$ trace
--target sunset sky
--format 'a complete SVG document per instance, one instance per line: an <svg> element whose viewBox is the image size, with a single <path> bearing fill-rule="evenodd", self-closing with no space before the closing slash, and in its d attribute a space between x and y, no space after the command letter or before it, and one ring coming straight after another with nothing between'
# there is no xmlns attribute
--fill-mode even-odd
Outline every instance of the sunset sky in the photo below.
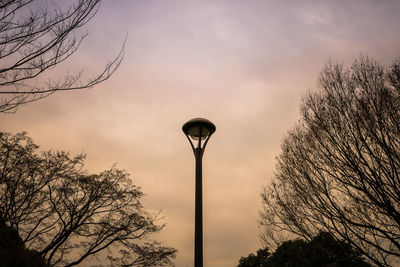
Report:
<svg viewBox="0 0 400 267"><path fill-rule="evenodd" d="M308 91L317 90L318 73L329 59L348 65L363 52L387 65L400 55L400 0L323 1L213 0L104 0L98 13L85 28L89 33L78 53L55 71L60 74L84 69L88 75L93 74L117 54L126 36L125 56L121 66L109 80L89 90L60 93L20 108L16 114L0 114L0 130L14 133L26 131L42 149L66 150L74 154L85 152L87 156L87 169L91 172L99 172L115 164L130 173L135 184L141 186L145 194L143 205L153 212L161 211L162 223L166 223L165 229L153 238L179 250L175 262L177 267L193 266L194 220L194 158L190 146L181 129L185 122L195 117L203 117L212 121L217 129L207 145L203 160L204 206L204 267L235 267L240 258L261 248L257 223L261 202L260 193L274 176L275 157L279 155L281 143L286 133L298 121L300 100Z"/></svg>

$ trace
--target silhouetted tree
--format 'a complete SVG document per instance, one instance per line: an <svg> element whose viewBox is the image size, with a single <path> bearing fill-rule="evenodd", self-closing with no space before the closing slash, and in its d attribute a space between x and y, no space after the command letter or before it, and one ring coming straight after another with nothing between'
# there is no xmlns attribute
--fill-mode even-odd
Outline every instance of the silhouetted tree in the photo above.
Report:
<svg viewBox="0 0 400 267"><path fill-rule="evenodd" d="M257 256L252 253L247 256L248 257L243 257L239 260L239 264L238 267L257 267L266 266L268 258L270 255L270 254L267 248L263 249L259 249L257 252Z"/></svg>
<svg viewBox="0 0 400 267"><path fill-rule="evenodd" d="M119 66L123 56L123 47L119 55L106 65L102 71L90 79L83 81L82 77L82 71L74 74L67 74L61 79L51 79L43 77L43 73L64 61L77 51L82 41L87 34L77 36L78 30L88 22L96 14L101 0L77 0L71 5L70 1L63 1L64 7L60 7L52 1L24 0L5 0L0 2L0 112L15 112L18 107L24 104L44 98L57 91L89 88L109 78Z"/></svg>
<svg viewBox="0 0 400 267"><path fill-rule="evenodd" d="M97 174L89 174L83 170L84 154L72 157L67 152L55 152L49 151L37 153L38 146L24 133L13 135L1 132L0 139L0 224L4 224L18 232L25 247L29 250L33 250L51 266L72 266L80 263L92 255L99 255L100 259L107 260L114 266L146 266L170 264L170 260L175 256L176 251L172 248L162 247L159 243L149 240L149 235L160 231L164 225L157 225L157 215L148 214L139 201L143 194L140 189L134 185L126 172L115 167Z"/></svg>
<svg viewBox="0 0 400 267"><path fill-rule="evenodd" d="M291 267L331 267L335 266L346 267L371 267L371 265L365 262L360 253L355 251L349 244L343 241L335 240L330 233L323 232L308 242L304 240L298 239L286 241L279 246L274 253L269 254L267 248L259 250L256 255L252 254L245 258L240 259L238 267L280 267L284 266Z"/></svg>
<svg viewBox="0 0 400 267"><path fill-rule="evenodd" d="M370 267L371 265L365 262L360 253L355 251L347 242L335 240L330 233L323 232L308 242L298 239L287 241L278 247L268 260L268 267L279 267L283 266L304 267L331 267L335 266L346 267Z"/></svg>
<svg viewBox="0 0 400 267"><path fill-rule="evenodd" d="M400 59L395 60L391 66L386 67L365 56L361 56L349 69L345 69L339 64L329 63L321 73L319 79L320 92L311 93L303 99L301 107L301 118L297 125L288 133L282 145L282 152L278 159L277 169L275 178L262 194L263 206L260 223L265 244L271 247L286 239L297 235L309 241L321 231L329 232L338 239L345 240L353 247L364 254L371 261L380 266L389 266L398 260L400 255Z"/></svg>

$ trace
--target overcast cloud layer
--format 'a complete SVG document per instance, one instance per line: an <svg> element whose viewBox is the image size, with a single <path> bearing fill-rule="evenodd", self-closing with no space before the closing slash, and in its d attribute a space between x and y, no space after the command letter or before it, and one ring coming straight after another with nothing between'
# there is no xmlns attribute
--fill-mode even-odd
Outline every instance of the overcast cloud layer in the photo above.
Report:
<svg viewBox="0 0 400 267"><path fill-rule="evenodd" d="M261 200L259 194L264 186L270 182L274 175L275 157L279 154L280 144L286 133L298 119L298 108L302 97L307 91L316 89L318 74L328 59L349 64L363 52L384 63L389 63L400 54L400 1L361 0L357 1L320 1L162 0L104 0L99 12L85 29L90 33L78 54L68 63L57 69L57 73L85 68L88 73L94 73L117 53L127 32L126 56L120 68L110 80L91 90L58 94L41 101L21 108L15 115L0 115L0 130L15 133L25 130L44 149L67 150L74 154L86 152L89 171L96 172L117 164L131 173L133 181L142 187L145 194L144 205L155 212L160 210L167 227L156 237L165 244L178 249L176 267L193 266L194 194L194 158L189 145L181 130L183 123L194 117L204 117L214 122L217 128L209 143L204 156L204 265L211 267L235 267L239 259L260 248L257 223Z"/></svg>

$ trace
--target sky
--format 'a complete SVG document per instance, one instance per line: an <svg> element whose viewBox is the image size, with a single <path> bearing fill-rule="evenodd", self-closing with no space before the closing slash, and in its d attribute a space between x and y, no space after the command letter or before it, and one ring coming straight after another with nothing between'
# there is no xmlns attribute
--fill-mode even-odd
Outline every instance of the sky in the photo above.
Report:
<svg viewBox="0 0 400 267"><path fill-rule="evenodd" d="M194 222L194 157L189 144L181 129L184 122L197 117L207 118L216 125L216 131L208 143L203 160L204 248L204 266L213 267L236 266L240 258L261 248L257 221L261 207L260 192L274 177L275 159L279 154L282 140L299 118L299 107L302 98L307 92L317 90L318 74L329 59L348 65L363 52L386 65L400 55L400 1L392 0L323 1L217 0L103 0L99 12L84 28L89 34L76 54L55 70L59 75L84 69L86 74L94 74L117 54L126 36L125 57L119 69L109 80L89 90L60 93L20 108L15 114L0 114L0 130L14 133L26 131L42 149L64 150L74 154L87 153L86 167L91 172L99 172L115 164L130 173L134 183L144 191L143 205L151 212L160 212L166 227L152 238L179 250L174 264L178 267L193 266Z"/></svg>

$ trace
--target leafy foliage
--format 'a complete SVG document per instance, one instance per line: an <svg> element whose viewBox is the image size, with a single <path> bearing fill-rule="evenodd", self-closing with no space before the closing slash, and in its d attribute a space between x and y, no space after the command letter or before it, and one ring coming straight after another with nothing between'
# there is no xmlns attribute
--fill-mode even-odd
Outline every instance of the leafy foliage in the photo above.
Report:
<svg viewBox="0 0 400 267"><path fill-rule="evenodd" d="M243 257L239 260L239 264L238 267L254 267L265 266L265 264L267 264L270 254L267 248L263 249L261 249L257 251L257 255L252 254L254 253L248 255L247 257Z"/></svg>
<svg viewBox="0 0 400 267"><path fill-rule="evenodd" d="M238 267L280 267L284 266L293 267L308 267L312 266L325 267L333 266L350 267L370 267L371 265L365 262L360 253L353 250L349 244L343 241L338 241L333 238L331 234L323 232L309 242L299 239L286 241L279 246L274 253L269 254L267 248L258 250L257 255L251 254L247 257L242 257L239 261Z"/></svg>
<svg viewBox="0 0 400 267"><path fill-rule="evenodd" d="M24 244L19 236L17 231L4 224L0 226L0 267L9 267L13 266L24 267L47 267L44 261L36 251L27 250L24 246Z"/></svg>

